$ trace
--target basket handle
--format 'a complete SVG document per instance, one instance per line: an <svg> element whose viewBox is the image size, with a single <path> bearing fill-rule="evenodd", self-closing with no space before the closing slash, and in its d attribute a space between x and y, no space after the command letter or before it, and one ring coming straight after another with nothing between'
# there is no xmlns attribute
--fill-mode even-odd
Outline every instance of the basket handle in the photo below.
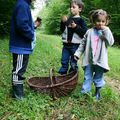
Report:
<svg viewBox="0 0 120 120"><path fill-rule="evenodd" d="M49 72L51 83L52 85L56 83L55 78L54 74L53 76L54 72L54 69L52 67Z"/></svg>

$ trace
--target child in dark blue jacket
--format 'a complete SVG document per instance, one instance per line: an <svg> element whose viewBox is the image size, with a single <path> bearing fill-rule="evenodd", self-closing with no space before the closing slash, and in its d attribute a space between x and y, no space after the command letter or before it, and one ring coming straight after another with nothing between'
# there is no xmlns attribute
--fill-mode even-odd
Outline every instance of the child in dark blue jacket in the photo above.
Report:
<svg viewBox="0 0 120 120"><path fill-rule="evenodd" d="M25 78L23 76L24 72L25 73L28 63L29 58L29 54L31 54L33 50L32 44L34 41L35 36L34 31L34 25L31 14L30 7L31 2L36 1L34 0L17 0L16 4L14 8L12 17L11 26L10 40L9 47L9 51L12 53L13 57L13 62L12 79L12 85L13 91L12 93L14 98L21 100L23 97L23 92L24 94L23 87L23 81Z"/></svg>
<svg viewBox="0 0 120 120"><path fill-rule="evenodd" d="M63 31L62 35L62 39L63 45L62 54L61 63L62 65L60 69L59 68L59 73L62 74L67 74L68 70L70 71L68 72L72 72L75 68L76 70L78 69L77 62L78 61L74 60L74 54L78 47L83 37L87 30L87 27L85 22L81 16L80 15L81 11L82 12L84 5L82 1L80 0L72 0L70 4L70 11L72 15L68 18L64 16L62 17L61 24L61 28L60 26L62 33ZM69 65L70 63L70 67L69 69Z"/></svg>

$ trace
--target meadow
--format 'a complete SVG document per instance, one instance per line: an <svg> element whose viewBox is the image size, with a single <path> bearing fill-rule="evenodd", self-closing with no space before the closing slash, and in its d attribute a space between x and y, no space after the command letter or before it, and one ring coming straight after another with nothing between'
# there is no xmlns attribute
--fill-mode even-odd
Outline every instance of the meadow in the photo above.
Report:
<svg viewBox="0 0 120 120"><path fill-rule="evenodd" d="M60 64L62 44L60 36L50 35L41 34L40 32L37 32L37 42L36 47L32 55L30 55L30 59L29 63L28 68L25 74L26 78L25 82L24 80L25 98L21 101L19 101L11 98L11 93L10 95L11 87L11 79L12 61L12 57L8 50L9 38L0 39L1 44L0 45L0 120L120 120L120 94L114 92L114 90L107 83L105 86L101 91L102 95L102 99L100 101L96 101L94 97L91 96L94 92L94 85L90 94L91 95L80 95L80 91L83 80L83 71L79 62L79 78L77 86L75 90L70 94L68 96L62 97L54 101L51 97L45 94L40 93L32 91L29 87L27 83L27 81L30 77L35 76L49 76L49 70L50 68L54 68L56 74L61 64ZM106 74L109 77L114 79L115 80L120 80L120 50L118 47L114 46L110 48L109 47L108 53L109 51L109 63L111 70L111 71Z"/></svg>

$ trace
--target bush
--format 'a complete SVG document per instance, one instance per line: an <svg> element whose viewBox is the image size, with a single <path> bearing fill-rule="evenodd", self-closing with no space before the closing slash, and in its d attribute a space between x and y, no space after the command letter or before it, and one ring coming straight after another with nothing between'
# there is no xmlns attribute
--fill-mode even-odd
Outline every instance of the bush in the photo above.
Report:
<svg viewBox="0 0 120 120"><path fill-rule="evenodd" d="M10 24L10 22L12 10L13 6L14 6L15 0L0 0L0 35L4 35L8 34L10 29L9 30Z"/></svg>
<svg viewBox="0 0 120 120"><path fill-rule="evenodd" d="M59 0L55 1L57 0L52 0L49 5L49 7L48 5L45 11L44 10L45 16L42 14L43 18L43 21L45 29L48 34L59 34L60 32L59 28L60 24L60 20L61 16L66 15L68 14L69 8L69 1L71 0Z"/></svg>
<svg viewBox="0 0 120 120"><path fill-rule="evenodd" d="M84 13L84 16L83 16L86 22L87 21L88 28L92 26L90 26L89 18L88 20L89 16L88 15L89 11L96 9L103 9L107 11L111 16L111 20L109 26L111 30L115 36L116 42L120 44L119 39L118 37L120 36L120 32L119 28L120 24L120 19L119 21L120 17L119 13L120 11L120 2L119 4L118 0L108 0L110 1L102 0L104 1L98 0L93 0L89 1L87 0L83 0L83 1L85 4L85 9L83 14L82 12L82 16ZM68 15L69 13L69 4L71 0L51 0L49 3L49 4L45 10L41 12L44 12L42 13L41 13L43 18L43 21L45 32L52 34L59 34L60 32L59 25L60 27L60 19L62 15Z"/></svg>

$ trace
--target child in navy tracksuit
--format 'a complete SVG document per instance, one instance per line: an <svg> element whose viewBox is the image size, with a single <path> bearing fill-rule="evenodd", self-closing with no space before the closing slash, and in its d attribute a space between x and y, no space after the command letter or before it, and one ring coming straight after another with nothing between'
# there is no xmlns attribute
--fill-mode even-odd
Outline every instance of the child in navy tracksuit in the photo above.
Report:
<svg viewBox="0 0 120 120"><path fill-rule="evenodd" d="M23 75L25 72L28 64L29 56L33 51L33 43L35 39L34 29L34 25L31 14L30 7L31 2L35 0L17 0L15 7L13 11L12 19L11 24L11 31L10 36L9 51L12 53L13 57L13 62L12 79L12 93L14 98L21 100L23 97L23 81L25 78L24 79Z"/></svg>
<svg viewBox="0 0 120 120"><path fill-rule="evenodd" d="M87 30L86 24L85 22L80 15L80 14L83 9L84 5L82 1L80 0L73 0L70 5L70 9L72 16L71 15L68 19L66 16L63 16L61 22L61 26L60 28L63 33L62 34L63 47L62 51L62 55L61 62L62 66L59 70L59 73L62 74L67 74L69 68L69 72L71 72L75 69L78 69L77 62L78 61L74 60L74 54L78 47L83 37ZM70 64L70 70L69 67L69 62Z"/></svg>

